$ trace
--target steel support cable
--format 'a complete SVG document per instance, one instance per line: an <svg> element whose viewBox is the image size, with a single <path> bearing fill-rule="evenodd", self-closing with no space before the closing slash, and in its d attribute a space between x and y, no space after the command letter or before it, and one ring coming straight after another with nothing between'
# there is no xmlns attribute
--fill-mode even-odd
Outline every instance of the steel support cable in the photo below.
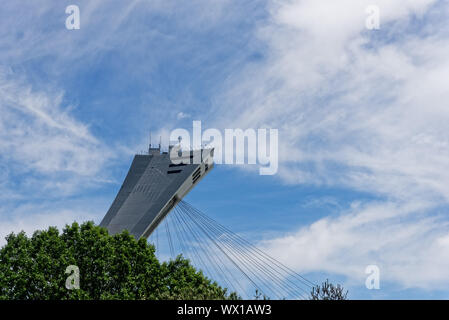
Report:
<svg viewBox="0 0 449 320"><path fill-rule="evenodd" d="M188 233L184 231L175 214L175 210L173 212L169 214L169 218L172 223L173 226L174 224L174 231L176 234L181 253L187 254L189 251L187 248L190 241L188 238Z"/></svg>
<svg viewBox="0 0 449 320"><path fill-rule="evenodd" d="M202 271L208 274L212 277L215 277L221 273L216 271L215 267L215 263L211 260L207 254L203 254L208 263L205 263L202 257L201 253L205 253L200 250L196 250L194 243L203 242L199 239L195 238L195 240L191 240L189 236L193 236L193 232L187 232L184 227L185 223L181 222L178 216L178 211L175 207L175 209L172 213L172 218L177 221L177 225L182 232L180 233L182 237L182 241L188 246L192 248L193 255L195 259L191 261L197 261L200 266L203 266ZM184 250L186 256L190 256L190 250ZM226 287L230 287L230 283L226 283ZM212 268L213 273L209 268Z"/></svg>
<svg viewBox="0 0 449 320"><path fill-rule="evenodd" d="M159 251L159 235L158 228L156 228L156 251Z"/></svg>
<svg viewBox="0 0 449 320"><path fill-rule="evenodd" d="M220 275L223 274L225 275L218 263L211 256L207 254L207 251L203 244L205 240L201 239L201 234L196 233L194 229L185 221L183 216L181 215L181 211L176 210L177 218L179 215L179 219L183 220L181 224L183 226L185 225L189 230L189 234L193 236L195 241L194 245L193 240L191 246L196 252L195 244L197 244L201 247L199 251L203 253L205 257L209 262L209 266L211 267L214 272L211 272L206 266L205 270L211 278L220 278ZM234 288L235 289L231 282L225 277L226 286L230 288ZM221 273L217 271L216 265L221 271Z"/></svg>
<svg viewBox="0 0 449 320"><path fill-rule="evenodd" d="M192 262L196 262L199 266L202 271L205 275L209 275L211 277L216 277L219 273L214 269L214 264L207 255L202 252L201 247L198 251L194 245L200 241L195 236L195 240L191 240L188 235L192 236L192 231L189 232L185 231L184 227L185 223L181 222L176 209L173 212L173 216L178 222L178 224L185 234L185 238L187 238L186 244L190 247L193 254L197 259L191 259ZM202 253L203 253L208 263L205 263L202 257ZM187 254L190 250L185 252L186 256L191 254ZM212 268L213 272L208 268ZM203 268L200 266L203 265Z"/></svg>
<svg viewBox="0 0 449 320"><path fill-rule="evenodd" d="M182 241L181 236L182 235L179 231L179 227L178 227L174 218L173 213L171 213L165 218L167 219L171 222L174 227L173 230L174 234L175 233L177 240L178 238L178 242L180 249L180 251L186 253L186 249L184 246L185 242L186 243L188 242Z"/></svg>
<svg viewBox="0 0 449 320"><path fill-rule="evenodd" d="M224 270L222 269L226 267L219 255L213 250L211 248L213 245L208 244L207 238L206 240L201 239L197 242L207 257L210 257L211 260L213 260L214 269L216 276L217 280L221 279L225 283L226 287L237 292L236 288L233 283L240 283L236 281L234 282L229 279L228 274L235 280L236 280L231 272L230 273L228 269ZM194 226L190 226L188 220L184 216L182 211L178 207L177 213L183 221L190 229L192 233L196 233L200 239L202 233L196 232Z"/></svg>
<svg viewBox="0 0 449 320"><path fill-rule="evenodd" d="M280 296L285 296L285 294L293 293L297 292L298 288L291 284L287 280L283 280L284 275L278 272L281 275L279 276L275 273L265 266L268 262L261 259L249 248L242 246L231 239L228 234L224 233L219 238L224 242L244 256L257 267L259 271L263 273L271 279L279 288L283 294ZM204 223L210 228L215 228L217 227L204 220ZM276 271L277 270L270 266L272 268ZM287 281L287 283L283 282Z"/></svg>
<svg viewBox="0 0 449 320"><path fill-rule="evenodd" d="M189 219L189 220L194 222L194 223L206 236L222 253L247 279L251 282L254 287L254 288L259 289L263 294L263 292L258 286L247 274L233 259L233 258L229 256L227 252L220 246L208 232L204 230L202 226L200 225L194 220Z"/></svg>
<svg viewBox="0 0 449 320"><path fill-rule="evenodd" d="M174 257L174 252L172 240L171 236L170 231L167 220L165 218L165 225L166 231L168 238L169 247L172 260Z"/></svg>
<svg viewBox="0 0 449 320"><path fill-rule="evenodd" d="M189 230L189 234L193 237L194 241L191 241L191 247L193 248L197 247L197 251L201 254L203 254L205 258L209 263L207 269L205 269L207 275L212 279L219 279L224 275L223 271L217 271L221 268L214 258L213 260L212 257L208 252L208 249L206 244L205 244L207 240L202 234L195 231L195 228L188 224L188 222L184 218L181 211L177 211L180 220L181 219L184 226ZM231 288L231 282L225 277L224 281L227 287ZM211 270L208 270L210 266Z"/></svg>
<svg viewBox="0 0 449 320"><path fill-rule="evenodd" d="M226 253L216 244L218 243L214 243L207 233L206 233L194 223L194 227L189 225L192 221L191 217L184 212L184 210L180 209L179 213L180 212L183 219L186 225L188 226L192 233L196 232L195 230L199 229L201 233L205 235L215 248L216 246L225 258L230 261L233 262L228 255L227 257ZM232 272L229 272L235 281L239 286L242 290L244 292L246 291L241 285L240 281L237 280ZM215 252L214 255L215 254L222 264L223 266L229 270L226 263L225 264L219 255ZM241 270L234 264L233 264L237 269L237 271ZM214 251L209 249L206 251L210 252L214 252ZM216 238L215 236L212 238ZM224 274L226 273L221 273Z"/></svg>
<svg viewBox="0 0 449 320"><path fill-rule="evenodd" d="M211 267L214 272L211 272L207 266L204 262L203 263L205 267L204 271L206 271L211 277L215 277L214 274L219 277L220 273L216 270L215 266L216 264L219 268L218 262L217 264L215 260L213 262L211 259L205 252L203 245L203 240L198 237L186 222L183 218L179 212L177 208L175 208L175 216L177 220L178 218L179 223L185 232L187 236L187 234L189 234L194 237L195 241L195 243L200 245L203 250L205 257L209 262L209 266ZM192 240L191 245L192 249L197 253L196 255L200 257L201 256L198 252L195 247L195 245ZM186 232L184 228L185 225L188 228L190 232ZM226 284L229 288L231 283L232 282L230 282ZM203 261L202 258L200 259ZM180 221L183 220L182 222Z"/></svg>
<svg viewBox="0 0 449 320"><path fill-rule="evenodd" d="M172 243L171 238L171 233L167 227L168 220L172 220L172 219L171 215L168 215L165 220L164 222L166 231L166 236L168 240L170 248L170 252L173 258L174 254L171 244L170 246L170 243ZM196 256L198 263L200 263L205 267L207 268L207 264L202 261L201 256L195 251L197 250L192 250ZM188 241L183 241L178 238L178 241L181 245L183 247L183 243L188 243ZM159 244L158 233L159 227L155 229L157 238L156 239ZM181 250L188 251L184 248L181 248ZM185 233L186 237L188 234L186 231ZM183 234L180 235L183 236Z"/></svg>
<svg viewBox="0 0 449 320"><path fill-rule="evenodd" d="M196 217L204 224L205 228L211 230L215 229L218 232L215 234L220 236L216 238L221 240L223 244L227 244L230 248L234 250L238 253L247 261L251 264L251 263L259 270L251 273L258 274L262 274L269 278L272 281L276 288L276 290L271 286L267 279L268 286L263 280L265 286L267 286L274 294L280 298L284 298L290 294L297 294L303 298L305 298L302 293L298 292L294 285L292 285L287 281L286 283L279 277L270 270L263 265L267 263L256 256L255 257L251 251L244 247L232 242L232 239L228 238L228 234L224 234L217 230L216 226L204 219L200 216Z"/></svg>
<svg viewBox="0 0 449 320"><path fill-rule="evenodd" d="M227 243L233 248L248 259L258 268L258 270L270 278L279 289L283 293L278 296L285 297L285 295L293 294L298 295L303 298L307 298L302 293L297 291L298 289L301 291L305 291L304 289L292 282L287 279L283 279L284 275L275 268L269 265L275 272L266 267L267 261L261 259L249 248L240 245L234 241L229 236L229 234L216 231L221 235L217 238L221 239ZM203 219L204 220L203 221L208 229L212 228L216 229L216 225L212 224L208 221ZM276 275L277 272L280 276ZM201 217L198 219L202 219Z"/></svg>
<svg viewBox="0 0 449 320"><path fill-rule="evenodd" d="M257 289L264 295L264 291L260 289L260 287L255 283L251 277L249 277L247 273L235 262L233 258L231 258L227 252L222 248L206 230L194 219L192 220L203 232L217 247L234 265L238 270L240 270L247 279L251 282L253 286Z"/></svg>
<svg viewBox="0 0 449 320"><path fill-rule="evenodd" d="M209 269L208 264L205 263L201 255L198 251L194 245L191 245L193 255L197 257L199 263L203 265L204 269L204 271L209 272L207 273L212 274ZM184 226L186 224L181 224L182 227L185 232L184 235L185 233L186 239L189 235L193 237L194 237L195 241L199 242L198 241L198 240L191 230L189 230L190 232L185 231ZM194 241L190 241L191 243ZM207 255L206 258L207 260ZM176 207L175 208L176 210Z"/></svg>
<svg viewBox="0 0 449 320"><path fill-rule="evenodd" d="M272 292L280 290L281 294L277 294L281 297L285 297L291 295L295 295L296 297L306 299L309 292L294 282L288 279L288 277L278 271L278 269L270 265L270 261L266 261L255 255L254 251L247 247L241 245L230 237L228 233L220 231L220 238L227 242L231 246L240 253L242 254L256 266L258 270L267 276L279 290L275 290L269 286ZM216 224L209 224L209 222L204 222L208 225L207 229L216 228ZM277 272L275 273L271 271L270 268L275 271ZM267 269L266 265L271 267ZM280 276L276 275L279 274Z"/></svg>
<svg viewBox="0 0 449 320"><path fill-rule="evenodd" d="M205 214L188 203L182 200L179 204L190 208L206 219L217 225L221 229L232 235L241 242L245 243L259 253L259 255L263 256L271 261L291 276L293 276L303 283L305 285L310 288L314 287L315 284L302 276L290 268L286 266L274 258L270 256L240 236L219 223Z"/></svg>
<svg viewBox="0 0 449 320"><path fill-rule="evenodd" d="M231 260L225 255L222 254L224 253L220 250L213 250L209 248L212 247L217 247L215 243L208 238L208 239L211 244L210 246L206 246L208 252L213 254L210 255L212 256L216 256L216 257L225 269L226 269L233 279L238 285L242 291L243 294L246 291L242 286L241 282L236 279L234 273L229 268L228 264L227 264L222 260ZM180 216L181 216L186 225L190 227L190 223L192 223L192 222L189 216L185 214L183 210L180 208L178 208ZM194 232L198 229L196 225L192 226L191 227L192 232ZM209 236L200 230L196 233L198 233L202 232L207 237ZM235 291L237 292L231 281L228 280L231 284ZM221 273L225 276L227 276L225 272ZM239 271L238 268L237 271Z"/></svg>
<svg viewBox="0 0 449 320"><path fill-rule="evenodd" d="M263 286L268 288L272 292L274 296L283 297L285 294L280 294L278 290L273 288L269 285L266 285L268 281L264 279L267 274L263 275L263 270L256 271L252 267L254 266L249 262L251 262L248 256L245 257L241 250L236 250L230 245L226 242L220 241L219 243L227 250L229 254L233 256L240 264L241 262L241 267L245 269L246 273L251 275L258 279ZM212 238L219 240L222 234L218 232L218 234L214 232L213 227L207 224L204 224L204 229L210 231L212 235ZM195 216L190 216L190 214L186 211L192 221L195 220ZM202 224L204 222L198 219Z"/></svg>
<svg viewBox="0 0 449 320"><path fill-rule="evenodd" d="M220 270L222 275L223 275L225 282L227 283L226 286L231 289L232 288L236 293L237 291L232 281L230 281L226 274L226 272L224 272L220 266L220 265L215 259L214 255L210 253L210 257L214 260L215 265L217 265ZM175 207L175 212L177 220L178 219L182 219L185 225L189 227L190 227L188 223L184 218L182 215L182 211L179 209ZM208 246L206 246L206 250L204 250L203 241L200 241L199 243L203 250L208 252L209 254L212 250L209 250ZM217 257L223 265L225 267L224 263L222 261L218 255L217 256ZM233 274L229 272L234 279L235 280L236 280L233 275ZM183 227L182 223L180 222L181 226ZM235 282L239 284L238 280ZM211 272L210 275L212 275Z"/></svg>
<svg viewBox="0 0 449 320"><path fill-rule="evenodd" d="M223 236L219 236L220 240L229 245L232 249L236 250L239 254L245 258L251 263L258 269L258 274L262 273L269 278L277 288L276 293L280 298L292 295L298 295L303 298L307 298L300 292L298 292L298 288L301 292L301 288L296 286L288 280L284 280L282 274L279 276L268 268L266 266L266 262L255 256L253 252L247 248L241 246L237 243L232 242L232 239L229 238L227 234L223 234ZM214 228L216 227L204 221L206 228ZM275 291L272 287L271 291Z"/></svg>
<svg viewBox="0 0 449 320"><path fill-rule="evenodd" d="M292 273L289 272L285 275L279 272L279 268L276 268L268 263L264 260L259 258L262 263L267 265L282 277L283 277L288 285L286 286L293 290L290 291L297 293L301 298L307 298L309 294L310 290L306 290L301 286L296 283L296 282L288 279L292 277ZM233 233L226 228L222 226L210 217L208 220L216 227L220 227L221 233L226 235L226 236L230 237ZM247 241L243 241L244 244L248 244L248 247L242 245L242 247L248 248L256 248ZM268 260L277 262L276 265L278 265L281 263L273 259L268 259ZM282 291L289 292L282 285ZM300 279L295 277L293 278L300 281L303 283ZM238 235L234 241L237 241L239 239ZM208 218L208 217L203 214L201 215L205 218ZM260 256L260 249L254 252L258 252ZM261 255L263 259L267 255ZM199 212L198 209L194 211ZM298 289L301 292L297 292ZM271 272L269 273L273 276ZM310 285L305 284L306 286ZM282 271L286 272L285 270Z"/></svg>
<svg viewBox="0 0 449 320"><path fill-rule="evenodd" d="M176 215L176 211L173 211L170 215L170 219L172 219L173 220L177 230L179 230L179 232L177 232L178 237L178 241L180 242L181 251L187 258L188 252L190 256L190 251L184 246L188 246L190 241L186 238L188 238L188 233L184 231L182 224L180 224Z"/></svg>

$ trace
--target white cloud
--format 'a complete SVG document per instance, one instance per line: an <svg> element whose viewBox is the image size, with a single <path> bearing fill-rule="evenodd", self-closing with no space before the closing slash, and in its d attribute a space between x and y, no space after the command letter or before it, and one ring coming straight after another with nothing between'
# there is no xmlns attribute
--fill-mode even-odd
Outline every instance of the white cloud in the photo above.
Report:
<svg viewBox="0 0 449 320"><path fill-rule="evenodd" d="M319 271L347 276L350 284L363 287L366 278L365 267L372 264L379 266L381 273L381 281L398 283L404 287L420 287L428 289L444 289L449 283L449 244L447 240L449 236L448 223L444 221L444 216L434 217L425 216L425 210L429 209L429 205L424 203L414 204L377 203L375 204L357 204L348 212L344 212L341 216L324 218L293 233L261 244L270 254L302 273Z"/></svg>
<svg viewBox="0 0 449 320"><path fill-rule="evenodd" d="M279 128L280 158L279 178L288 183L319 184L367 192L386 199L384 203L366 203L350 212L341 211L341 216L325 218L288 236L273 240L269 247L276 254L302 271L322 270L345 275L358 281L363 277L364 267L377 261L385 272L386 279L407 286L430 287L440 280L447 285L447 246L448 226L434 217L436 206L449 204L449 138L448 79L449 71L448 5L440 2L435 9L436 1L327 1L273 1L269 23L260 27L257 40L265 43L268 49L262 61L255 62L229 79L226 92L219 98L222 117L218 126ZM381 31L365 30L366 7L372 4L380 6Z"/></svg>
<svg viewBox="0 0 449 320"><path fill-rule="evenodd" d="M321 183L346 186L402 198L427 193L448 199L449 190L444 182L448 180L449 151L447 122L449 115L445 103L449 97L445 85L449 71L449 40L442 32L426 38L410 26L404 27L412 14L421 16L433 1L378 1L383 21L384 36L390 35L394 41L383 43L370 38L371 34L364 29L365 7L369 1L340 3L329 1L290 1L277 3L272 12L272 24L261 28L260 38L268 44L268 52L263 62L254 64L230 80L229 90L224 94L222 111L226 116L222 122L242 128L268 126L280 129L281 159L284 165L279 171L282 178L289 182Z"/></svg>
<svg viewBox="0 0 449 320"><path fill-rule="evenodd" d="M447 77L449 73L448 6L444 3L434 10L435 0L294 0L269 2L270 18L261 22L253 45L248 43L248 48L268 48L262 57L228 78L222 95L213 98L215 105L211 113L219 119L213 127L242 128L272 127L280 129L280 178L287 183L323 184L365 191L388 199L384 203L364 204L338 216L325 218L288 236L273 240L267 247L302 271L321 270L342 274L360 280L365 266L378 261L387 279L406 285L427 287L447 277L448 227L431 214L437 205L447 205L449 200L449 146ZM0 54L1 63L18 66L25 61L47 56L53 59L47 74L60 76L83 59L95 65L97 56L102 50L114 48L141 54L141 40L157 36L173 39L174 49L187 44L177 41L175 33L164 34L158 28L143 28L136 32L134 23L141 25L142 20L129 18L132 13L148 13L155 10L165 14L182 9L181 17L195 17L177 22L177 28L198 32L233 18L229 0L203 9L204 1L196 1L185 9L167 1L135 2L119 5L87 1L81 3L81 29L79 33L69 33L64 26L64 9L45 2L24 5L11 2L2 7L0 35L4 49ZM68 194L97 178L110 154L84 123L74 118L62 102L63 92L48 85L33 86L0 68L0 144L1 160L8 165L0 174L13 184L12 173L26 176L18 194L2 181L0 187L2 197L22 197L23 190L58 189ZM45 225L32 226L33 219L15 212L13 220L2 219L1 227L7 232L21 226L30 231ZM375 4L380 8L381 30L372 32L365 30L366 6ZM83 215L67 211L63 219L45 210L36 216L59 224ZM145 61L146 71L158 62ZM172 113L181 120L188 112ZM308 259L294 258L298 251ZM433 15L429 21L426 16L430 9ZM418 275L411 279L408 274Z"/></svg>
<svg viewBox="0 0 449 320"><path fill-rule="evenodd" d="M100 174L107 159L111 158L111 152L91 134L88 127L70 115L68 109L62 106L62 93L35 91L15 74L0 68L0 147L1 161L7 170L9 180L17 180L10 182L28 184L34 185L37 192L50 189L56 190L60 193L69 193L80 187L93 182L97 179L102 179ZM42 176L46 177L43 181Z"/></svg>

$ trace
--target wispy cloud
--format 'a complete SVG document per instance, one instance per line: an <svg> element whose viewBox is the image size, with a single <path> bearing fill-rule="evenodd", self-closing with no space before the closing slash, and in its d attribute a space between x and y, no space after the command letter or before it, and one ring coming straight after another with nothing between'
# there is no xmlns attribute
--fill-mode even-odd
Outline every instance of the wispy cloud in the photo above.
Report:
<svg viewBox="0 0 449 320"><path fill-rule="evenodd" d="M281 159L285 165L280 174L286 181L294 183L319 183L349 186L400 197L407 193L430 191L445 197L449 194L445 184L449 153L446 121L449 114L444 106L448 93L444 88L448 65L447 54L449 42L444 34L423 37L414 32L410 21L412 14L423 13L432 1L396 1L394 6L380 1L382 26L398 40L390 43L377 43L370 49L371 34L364 29L365 8L369 2L345 6L331 2L296 1L273 8L273 23L261 29L259 36L269 44L269 50L264 61L255 63L229 81L231 87L223 96L221 112L227 115L222 122L245 128L268 125L280 129ZM396 21L408 23L409 33L402 34L408 30L396 25ZM423 23L434 23L423 18Z"/></svg>
<svg viewBox="0 0 449 320"><path fill-rule="evenodd" d="M369 0L218 1L195 0L184 6L176 1L156 1L110 2L80 1L82 29L72 32L64 29L65 8L63 3L56 5L51 1L22 3L10 1L2 5L0 24L0 193L3 201L13 201L18 209L31 194L36 199L76 194L85 188L111 179L104 168L115 152L128 155L147 145L147 120L153 120L153 135L167 137L173 123L189 122L188 116L208 120L207 126L252 128L271 127L279 129L280 157L279 177L284 183L322 185L366 192L378 200L357 204L350 210L341 210L339 216L330 216L265 244L275 254L301 271L323 270L360 281L366 264L379 263L387 280L407 286L427 287L447 278L448 229L444 213L449 203L449 148L447 76L449 72L448 2L429 0ZM65 211L61 205L41 208L33 202L26 205L41 222L60 224L75 218L90 218L81 210ZM2 232L43 227L21 210L0 211ZM381 30L365 30L366 6L375 4L380 8ZM89 105L67 102L66 80L77 94L89 96ZM115 146L107 148L103 137L97 131L107 132L109 141L122 138ZM112 122L93 130L90 124L96 121ZM75 91L84 80L89 90ZM93 114L85 115L90 105L98 107ZM299 260L298 251L308 259ZM418 275L412 278L405 276L408 272ZM131 133L124 140L125 128ZM247 12L258 12L249 18Z"/></svg>
<svg viewBox="0 0 449 320"><path fill-rule="evenodd" d="M45 175L47 179L39 183L40 189L54 183L54 189L72 188L71 184L88 180L92 181L99 175L107 159L111 157L111 152L90 133L88 126L78 121L70 115L68 109L62 106L62 92L51 92L36 91L12 72L0 71L0 145L1 159L9 168L14 169L15 178L23 184L33 183L33 179L38 179L38 175Z"/></svg>
<svg viewBox="0 0 449 320"><path fill-rule="evenodd" d="M214 110L223 116L216 122L218 126L256 127L268 126L280 129L280 162L279 176L285 183L322 185L366 192L385 202L365 203L349 212L341 210L341 216L325 218L288 236L273 240L270 246L272 252L303 271L321 270L341 274L358 281L363 277L364 267L369 264L381 264L387 279L404 285L428 287L447 278L446 241L449 231L444 213L449 203L449 149L448 110L449 92L446 85L449 69L448 7L446 3L429 0L417 1L272 1L270 20L259 28L256 41L264 42L267 48L263 58L251 64L230 79ZM381 29L376 31L365 30L366 6L375 4L380 8Z"/></svg>
<svg viewBox="0 0 449 320"><path fill-rule="evenodd" d="M426 213L433 206L425 203L404 203L386 202L384 203L356 204L349 210L342 212L340 216L323 218L310 225L283 237L261 243L263 247L273 255L288 265L303 273L318 271L347 276L349 286L363 287L366 279L365 268L373 264L379 266L383 285L390 282L398 284L404 288L417 287L428 289L443 289L448 286L449 271L449 223L444 214L429 217Z"/></svg>

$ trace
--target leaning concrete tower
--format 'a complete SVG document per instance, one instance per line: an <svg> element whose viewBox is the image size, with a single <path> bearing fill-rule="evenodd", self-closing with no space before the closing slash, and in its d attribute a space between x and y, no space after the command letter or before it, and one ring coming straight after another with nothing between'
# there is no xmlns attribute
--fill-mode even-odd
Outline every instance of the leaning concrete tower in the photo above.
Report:
<svg viewBox="0 0 449 320"><path fill-rule="evenodd" d="M169 152L161 152L160 147L154 148L150 146L148 154L135 156L128 173L115 199L100 225L107 228L110 234L115 234L127 229L137 240L142 237L148 238L155 229L180 200L213 168L213 149L204 149L180 153L176 158L176 161L172 162L173 156L173 147L169 147Z"/></svg>

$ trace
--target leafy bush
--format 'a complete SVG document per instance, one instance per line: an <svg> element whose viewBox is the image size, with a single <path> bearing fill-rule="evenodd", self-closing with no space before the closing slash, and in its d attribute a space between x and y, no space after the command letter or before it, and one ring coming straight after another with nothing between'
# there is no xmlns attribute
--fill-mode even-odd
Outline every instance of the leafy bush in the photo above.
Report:
<svg viewBox="0 0 449 320"><path fill-rule="evenodd" d="M160 263L155 255L155 248L144 239L137 240L126 231L113 236L109 235L106 229L89 222L80 225L75 222L70 226L66 225L61 234L54 226L44 231L36 231L30 239L25 233L11 234L6 237L7 243L0 250L0 299L200 299L238 299L237 293L231 293L206 277L192 266L189 261L180 256L168 262ZM80 289L66 289L66 281L69 275L64 272L69 265L78 266L80 273Z"/></svg>
<svg viewBox="0 0 449 320"><path fill-rule="evenodd" d="M331 283L327 280L320 286L316 286L312 288L312 290L310 298L312 300L347 300L348 291L347 290L345 291L343 287L338 284L336 286Z"/></svg>

